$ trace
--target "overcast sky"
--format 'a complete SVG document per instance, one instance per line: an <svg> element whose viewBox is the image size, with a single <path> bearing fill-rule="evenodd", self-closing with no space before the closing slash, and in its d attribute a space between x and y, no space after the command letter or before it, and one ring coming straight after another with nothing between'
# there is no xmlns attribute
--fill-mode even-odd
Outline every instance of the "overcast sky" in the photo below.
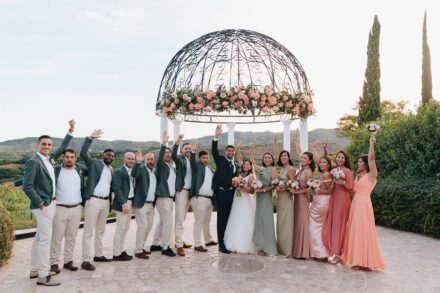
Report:
<svg viewBox="0 0 440 293"><path fill-rule="evenodd" d="M65 133L70 117L77 120L77 136L86 136L96 127L104 130L104 139L159 140L159 119L155 114L155 103L161 77L168 63L177 51L187 43L209 32L230 28L254 30L269 35L289 49L299 60L306 72L311 86L315 93L316 117L310 119L309 129L335 127L339 117L350 112L362 91L368 35L376 13L381 24L380 50L382 98L395 101L406 100L412 109L420 101L421 79L422 24L424 11L428 8L428 35L432 59L433 95L440 99L440 3L434 0L394 1L334 1L243 0L206 1L187 0L139 1L0 1L0 141L47 133L58 137ZM187 137L197 137L213 133L215 125L207 125L184 123L181 128ZM237 126L236 131L282 131L281 123L273 124Z"/></svg>

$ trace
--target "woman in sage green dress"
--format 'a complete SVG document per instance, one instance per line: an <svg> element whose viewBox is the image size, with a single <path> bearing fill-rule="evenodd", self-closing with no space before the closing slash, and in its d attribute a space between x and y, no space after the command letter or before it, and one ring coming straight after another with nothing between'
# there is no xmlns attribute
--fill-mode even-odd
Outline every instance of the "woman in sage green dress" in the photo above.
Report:
<svg viewBox="0 0 440 293"><path fill-rule="evenodd" d="M274 159L271 153L267 152L263 156L262 167L258 166L254 163L255 168L259 173L258 179L262 182L262 187L256 189L256 205L255 220L253 236L253 242L259 249L259 254L273 256L277 255L277 247L275 235L272 195L273 188L271 185L272 179L276 178L278 173L274 166ZM253 152L252 148L249 155L251 161L254 161Z"/></svg>

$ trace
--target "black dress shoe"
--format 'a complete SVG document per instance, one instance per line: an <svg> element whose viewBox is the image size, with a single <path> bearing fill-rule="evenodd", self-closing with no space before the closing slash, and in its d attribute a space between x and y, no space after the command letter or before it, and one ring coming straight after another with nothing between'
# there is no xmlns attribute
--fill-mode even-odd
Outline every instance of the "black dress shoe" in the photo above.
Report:
<svg viewBox="0 0 440 293"><path fill-rule="evenodd" d="M137 258L144 259L149 259L149 256L143 252L139 252L141 253L135 253L135 255Z"/></svg>
<svg viewBox="0 0 440 293"><path fill-rule="evenodd" d="M81 264L81 268L88 271L95 271L96 267L94 265L87 261L85 261Z"/></svg>
<svg viewBox="0 0 440 293"><path fill-rule="evenodd" d="M205 246L214 246L218 244L218 243L214 241L211 241L207 243L206 242Z"/></svg>
<svg viewBox="0 0 440 293"><path fill-rule="evenodd" d="M168 249L162 251L162 255L168 256L171 257L177 256L176 255L170 248L166 248Z"/></svg>
<svg viewBox="0 0 440 293"><path fill-rule="evenodd" d="M126 252L122 252L119 256L113 256L113 261L128 261L132 260L133 256L128 255Z"/></svg>
<svg viewBox="0 0 440 293"><path fill-rule="evenodd" d="M151 252L156 251L161 251L163 250L162 246L158 245L152 245L151 244L150 249Z"/></svg>
<svg viewBox="0 0 440 293"><path fill-rule="evenodd" d="M96 262L111 262L112 260L107 258L104 256L98 256L100 257L95 256L93 260Z"/></svg>
<svg viewBox="0 0 440 293"><path fill-rule="evenodd" d="M53 264L55 265L51 265L51 267L50 271L56 273L54 274L59 274L61 271L58 265L59 264Z"/></svg>
<svg viewBox="0 0 440 293"><path fill-rule="evenodd" d="M219 251L225 254L229 254L232 252L230 251L225 248L220 248Z"/></svg>
<svg viewBox="0 0 440 293"><path fill-rule="evenodd" d="M77 271L78 269L79 268L73 265L73 261L71 261L67 262L66 264L64 264L63 268L66 269L70 270L71 271Z"/></svg>

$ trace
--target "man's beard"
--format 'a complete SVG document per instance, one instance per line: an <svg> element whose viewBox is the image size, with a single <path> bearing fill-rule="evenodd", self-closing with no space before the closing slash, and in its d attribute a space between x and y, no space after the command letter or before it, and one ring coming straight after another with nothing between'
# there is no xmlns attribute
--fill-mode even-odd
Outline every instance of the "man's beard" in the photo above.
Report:
<svg viewBox="0 0 440 293"><path fill-rule="evenodd" d="M68 162L64 164L66 166L64 167L70 168L74 166L74 163L70 162Z"/></svg>
<svg viewBox="0 0 440 293"><path fill-rule="evenodd" d="M106 165L111 165L113 161L113 159L110 159L104 158L104 160L103 160Z"/></svg>

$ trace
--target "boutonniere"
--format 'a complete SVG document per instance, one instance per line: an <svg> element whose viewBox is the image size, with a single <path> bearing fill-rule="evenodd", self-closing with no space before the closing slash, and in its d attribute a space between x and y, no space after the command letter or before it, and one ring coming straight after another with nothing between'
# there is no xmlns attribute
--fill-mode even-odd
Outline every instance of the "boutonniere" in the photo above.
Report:
<svg viewBox="0 0 440 293"><path fill-rule="evenodd" d="M56 163L54 159L50 159L50 162L53 167L55 164Z"/></svg>
<svg viewBox="0 0 440 293"><path fill-rule="evenodd" d="M81 169L79 169L79 175L82 176L83 174L83 170Z"/></svg>

